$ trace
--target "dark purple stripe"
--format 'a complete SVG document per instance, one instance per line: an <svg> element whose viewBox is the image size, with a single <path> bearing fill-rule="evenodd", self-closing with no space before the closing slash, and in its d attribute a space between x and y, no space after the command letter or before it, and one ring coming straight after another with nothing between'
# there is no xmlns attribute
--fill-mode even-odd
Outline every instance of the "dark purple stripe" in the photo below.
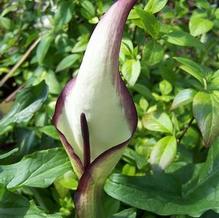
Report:
<svg viewBox="0 0 219 218"><path fill-rule="evenodd" d="M84 150L83 148L84 162L84 169L87 170L85 169L89 166L90 162L90 145L89 134L89 130L87 121L86 116L83 112L80 117L81 129L83 141L83 146Z"/></svg>

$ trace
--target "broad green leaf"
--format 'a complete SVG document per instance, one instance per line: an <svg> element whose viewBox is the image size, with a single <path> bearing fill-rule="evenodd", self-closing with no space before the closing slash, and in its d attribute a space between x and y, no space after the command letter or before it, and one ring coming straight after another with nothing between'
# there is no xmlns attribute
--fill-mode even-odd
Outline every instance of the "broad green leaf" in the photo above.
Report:
<svg viewBox="0 0 219 218"><path fill-rule="evenodd" d="M162 132L164 133L168 133L172 134L173 130L173 126L169 116L165 113L159 114L155 114L149 113L144 116L142 122L144 127L149 130L154 131Z"/></svg>
<svg viewBox="0 0 219 218"><path fill-rule="evenodd" d="M200 196L206 194L206 198L208 195L208 199L210 200L210 196L214 196L216 197L214 192L216 192L219 188L219 180L218 182L219 170L218 168L219 164L219 139L217 136L217 138L212 145L209 151L206 162L202 163L203 164L198 164L194 171L192 178L185 184L183 185L182 189L184 197L191 195L199 189L199 190L203 190L203 191L202 195L200 192ZM214 187L216 191L211 191L212 187Z"/></svg>
<svg viewBox="0 0 219 218"><path fill-rule="evenodd" d="M191 75L195 78L202 84L204 83L204 75L205 71L203 67L191 60L186 58L180 57L174 57L175 60L181 64L180 67L183 70Z"/></svg>
<svg viewBox="0 0 219 218"><path fill-rule="evenodd" d="M106 193L114 198L123 202L133 207L152 212L161 215L184 214L189 212L183 208L183 202L180 202L180 185L173 176L162 173L163 174L155 174L151 176L133 176L129 177L115 174L108 179L105 185L105 189Z"/></svg>
<svg viewBox="0 0 219 218"><path fill-rule="evenodd" d="M194 47L198 48L203 49L203 44L197 39L193 37L193 36L186 32L182 31L173 31L167 34L166 33L167 41L170 43L176 45L188 47Z"/></svg>
<svg viewBox="0 0 219 218"><path fill-rule="evenodd" d="M206 146L210 146L215 139L215 138L219 136L219 127L218 129L219 123L219 118L218 114L219 110L219 91L212 91L211 93L200 91L195 96L193 102L193 113L203 137L204 142Z"/></svg>
<svg viewBox="0 0 219 218"><path fill-rule="evenodd" d="M177 147L176 138L173 136L167 136L159 140L153 148L151 153L149 161L153 167L157 168L165 169L171 164L174 159L176 155Z"/></svg>
<svg viewBox="0 0 219 218"><path fill-rule="evenodd" d="M51 126L45 126L40 129L41 132L55 139L59 140L59 136L57 131L54 126L50 125Z"/></svg>
<svg viewBox="0 0 219 218"><path fill-rule="evenodd" d="M36 53L38 62L40 63L38 64L43 64L43 62L48 51L52 42L53 38L53 36L49 34L46 35L42 37L40 42L37 48L37 52Z"/></svg>
<svg viewBox="0 0 219 218"><path fill-rule="evenodd" d="M188 104L192 102L194 97L196 93L196 91L192 89L185 89L183 90L182 90L176 95L172 104L171 109L173 110L184 105Z"/></svg>
<svg viewBox="0 0 219 218"><path fill-rule="evenodd" d="M24 89L17 94L15 102L12 107L9 113L4 117L0 120L0 135L4 132L6 127L14 123L19 123L28 121L33 115L36 111L38 111L47 98L48 93L48 89L46 84L44 83L46 82L41 82L41 83L35 86L27 88Z"/></svg>
<svg viewBox="0 0 219 218"><path fill-rule="evenodd" d="M152 66L161 62L164 56L164 50L162 46L154 40L152 40L145 44L143 52L143 56L142 63L147 65Z"/></svg>
<svg viewBox="0 0 219 218"><path fill-rule="evenodd" d="M166 4L167 4L168 0L149 0L147 3L147 4L144 9L146 11L150 13L156 13L162 10Z"/></svg>
<svg viewBox="0 0 219 218"><path fill-rule="evenodd" d="M56 69L56 72L58 72L69 68L72 67L75 62L80 59L80 55L76 54L71 54L73 55L69 55L62 60L58 65Z"/></svg>
<svg viewBox="0 0 219 218"><path fill-rule="evenodd" d="M2 187L0 185L0 217L3 218L61 218L61 215L57 213L55 214L47 214L36 206L33 201L29 201L21 195L16 194L8 191Z"/></svg>
<svg viewBox="0 0 219 218"><path fill-rule="evenodd" d="M124 77L127 81L130 86L134 86L140 74L141 68L141 66L139 60L131 59L129 60L127 60L123 65L122 69L122 73Z"/></svg>
<svg viewBox="0 0 219 218"><path fill-rule="evenodd" d="M171 93L173 88L171 84L172 83L170 83L166 80L164 80L160 82L159 85L160 90L162 95L167 95Z"/></svg>
<svg viewBox="0 0 219 218"><path fill-rule="evenodd" d="M213 23L213 22L208 19L200 17L201 16L192 16L189 23L189 27L191 35L196 36L198 36L202 34L206 33L212 29L214 24Z"/></svg>
<svg viewBox="0 0 219 218"><path fill-rule="evenodd" d="M219 140L216 140L215 144L210 148L206 163L195 165L195 168L191 165L186 166L172 173L165 173L143 176L132 176L132 177L115 174L108 179L105 185L105 190L107 194L118 200L119 200L133 207L152 212L159 215L168 216L175 214L182 215L188 215L194 217L200 217L205 211L212 210L218 213L219 209L218 201L219 197L219 179L218 181L219 173Z"/></svg>
<svg viewBox="0 0 219 218"><path fill-rule="evenodd" d="M61 148L48 149L50 150L39 151L25 157L20 161L14 164L8 165L0 166L0 184L6 185L8 189L16 189L25 186L43 188L47 187L53 183L55 179L59 177L71 169L71 165L65 151Z"/></svg>
<svg viewBox="0 0 219 218"><path fill-rule="evenodd" d="M152 36L152 38L157 38L159 34L160 28L160 24L157 20L155 16L152 14L147 12L140 8L136 8L135 10L136 12L140 18L143 24L143 25L145 32Z"/></svg>

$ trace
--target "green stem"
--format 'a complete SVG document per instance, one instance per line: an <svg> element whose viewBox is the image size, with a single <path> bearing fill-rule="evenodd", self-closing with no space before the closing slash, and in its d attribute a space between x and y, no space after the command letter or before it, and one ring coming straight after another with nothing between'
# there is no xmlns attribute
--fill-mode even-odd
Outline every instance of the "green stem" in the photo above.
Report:
<svg viewBox="0 0 219 218"><path fill-rule="evenodd" d="M78 188L75 194L76 218L109 218L115 211L116 204L113 203L114 200L110 197L106 195L103 188L106 180L111 173L113 169L118 162L124 150L125 146L128 142L127 141L109 150L102 154L93 162L86 168L81 178L80 179Z"/></svg>
<svg viewBox="0 0 219 218"><path fill-rule="evenodd" d="M77 194L79 195L79 198L76 197L76 203L75 201L76 209L77 213L76 218L106 218L104 215L104 209L103 205L104 201L104 196L105 194L103 190L103 185L105 184L96 184L94 181L90 180L83 186L83 190L79 190Z"/></svg>

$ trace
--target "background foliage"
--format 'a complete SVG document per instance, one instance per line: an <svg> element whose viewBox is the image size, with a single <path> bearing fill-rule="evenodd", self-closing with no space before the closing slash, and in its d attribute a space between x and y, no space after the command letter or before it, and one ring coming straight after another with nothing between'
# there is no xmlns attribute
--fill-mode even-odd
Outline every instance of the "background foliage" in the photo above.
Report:
<svg viewBox="0 0 219 218"><path fill-rule="evenodd" d="M219 4L217 0L176 0L147 0L138 2L128 19L120 54L120 70L136 104L139 119L137 132L116 168L114 175L106 181L105 191L114 198L115 217L145 217L149 218L165 215L181 218L194 216L199 217L218 217L219 209L218 195L219 191L219 130L219 19ZM47 1L37 0L1 0L0 5L0 102L0 218L19 217L72 217L74 213L73 196L78 182L60 142L56 131L50 122L57 97L66 83L72 76L76 75L91 33L100 18L113 2L109 0L81 0L51 0Z"/></svg>

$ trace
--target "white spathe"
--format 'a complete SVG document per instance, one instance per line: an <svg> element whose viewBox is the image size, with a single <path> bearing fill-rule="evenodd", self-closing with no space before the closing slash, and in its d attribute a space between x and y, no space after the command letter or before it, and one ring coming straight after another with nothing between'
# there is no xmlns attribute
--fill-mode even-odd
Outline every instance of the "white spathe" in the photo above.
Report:
<svg viewBox="0 0 219 218"><path fill-rule="evenodd" d="M118 74L118 54L124 22L124 14L118 2L113 5L112 7L98 24L92 35L86 50L73 90L68 95L65 100L60 117L59 118L57 124L58 129L63 132L67 140L73 147L75 152L82 161L83 157L83 144L80 120L80 116L83 112L87 118L90 137L91 160L93 160L106 150L123 142L130 138L132 134L121 100L121 94L119 90Z"/></svg>

